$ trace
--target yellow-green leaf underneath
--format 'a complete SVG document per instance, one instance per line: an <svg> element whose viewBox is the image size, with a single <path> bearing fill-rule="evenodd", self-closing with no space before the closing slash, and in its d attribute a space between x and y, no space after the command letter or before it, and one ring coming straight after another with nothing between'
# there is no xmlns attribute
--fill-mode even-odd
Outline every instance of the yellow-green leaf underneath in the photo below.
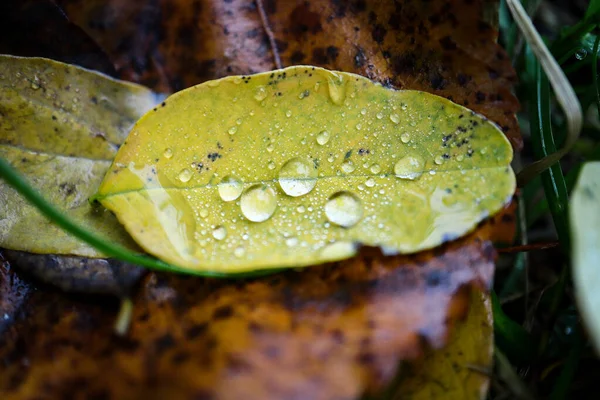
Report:
<svg viewBox="0 0 600 400"><path fill-rule="evenodd" d="M469 232L478 222L500 209L512 195L516 184L510 165L512 150L503 133L485 118L438 96L416 91L393 91L357 75L301 66L244 77L229 77L195 86L171 96L161 107L147 113L134 127L103 181L96 198L116 215L136 241L150 253L166 261L193 270L238 272L256 269L305 266L353 256L359 244L382 247L386 253L409 253L431 248Z"/></svg>
<svg viewBox="0 0 600 400"><path fill-rule="evenodd" d="M576 288L575 294L584 320L596 349L600 353L600 162L589 162L581 170L577 185L573 192L570 204L570 221L573 240L573 277Z"/></svg>
<svg viewBox="0 0 600 400"><path fill-rule="evenodd" d="M114 241L131 248L136 248L135 244L110 212L98 206L94 207L89 204L88 197L95 193L119 147L136 120L157 102L156 95L144 87L112 79L104 75L66 64L42 58L25 58L0 55L0 155L16 168L48 199L81 224L104 235ZM37 253L71 254L92 257L102 256L95 249L66 233L42 215L0 178L0 247Z"/></svg>

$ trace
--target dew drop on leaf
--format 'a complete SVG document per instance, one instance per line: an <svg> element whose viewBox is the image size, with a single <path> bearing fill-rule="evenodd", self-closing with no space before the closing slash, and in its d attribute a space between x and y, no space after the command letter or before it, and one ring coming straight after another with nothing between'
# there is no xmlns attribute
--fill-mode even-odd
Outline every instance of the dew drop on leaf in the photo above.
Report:
<svg viewBox="0 0 600 400"><path fill-rule="evenodd" d="M400 120L400 118L396 113L395 115L394 113L390 115L390 120L395 124L399 124Z"/></svg>
<svg viewBox="0 0 600 400"><path fill-rule="evenodd" d="M410 139L410 134L406 133L403 133L401 136L401 141L406 144L409 143Z"/></svg>
<svg viewBox="0 0 600 400"><path fill-rule="evenodd" d="M300 158L293 158L285 163L281 168L279 172L279 183L283 191L289 196L296 197L304 195L310 192L315 187L317 180L317 174L312 164Z"/></svg>
<svg viewBox="0 0 600 400"><path fill-rule="evenodd" d="M346 97L346 87L345 82L342 75L334 73L330 73L327 78L328 80L329 95L333 103L337 105L342 105Z"/></svg>
<svg viewBox="0 0 600 400"><path fill-rule="evenodd" d="M327 144L330 138L330 135L328 131L324 130L317 135L316 140L319 145L323 145Z"/></svg>
<svg viewBox="0 0 600 400"><path fill-rule="evenodd" d="M420 177L423 172L424 162L422 158L418 156L405 156L397 162L394 167L394 173L398 178L405 179L414 180Z"/></svg>
<svg viewBox="0 0 600 400"><path fill-rule="evenodd" d="M181 182L185 183L187 182L191 179L192 175L192 173L189 169L185 168L181 170L178 176L178 178Z"/></svg>
<svg viewBox="0 0 600 400"><path fill-rule="evenodd" d="M263 184L256 184L251 187L242 195L240 204L242 213L248 220L255 222L261 222L265 221L271 217L277 207L277 193L270 187Z"/></svg>
<svg viewBox="0 0 600 400"><path fill-rule="evenodd" d="M256 88L254 95L254 99L260 102L260 101L264 100L267 96L267 92L264 86L260 86Z"/></svg>
<svg viewBox="0 0 600 400"><path fill-rule="evenodd" d="M229 176L224 177L218 185L218 192L222 200L228 202L233 201L240 197L242 193L243 189L243 184L241 180L232 175L227 175Z"/></svg>
<svg viewBox="0 0 600 400"><path fill-rule="evenodd" d="M343 172L347 173L351 173L355 170L355 166L353 162L350 160L346 160L346 161L342 163L341 168Z"/></svg>
<svg viewBox="0 0 600 400"><path fill-rule="evenodd" d="M226 238L227 234L226 228L222 226L218 226L214 228L212 232L212 236L217 240L222 240Z"/></svg>
<svg viewBox="0 0 600 400"><path fill-rule="evenodd" d="M340 191L332 195L328 200L325 206L325 213L329 221L337 225L344 227L350 227L356 224L362 217L363 212L360 199L352 193L347 191Z"/></svg>
<svg viewBox="0 0 600 400"><path fill-rule="evenodd" d="M166 148L163 153L163 156L168 159L172 158L173 154L173 150L170 148Z"/></svg>

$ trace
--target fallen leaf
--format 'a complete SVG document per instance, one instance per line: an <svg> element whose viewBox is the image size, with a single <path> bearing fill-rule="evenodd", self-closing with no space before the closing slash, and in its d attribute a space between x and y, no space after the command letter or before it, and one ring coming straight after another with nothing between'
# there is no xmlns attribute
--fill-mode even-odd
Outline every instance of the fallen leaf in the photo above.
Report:
<svg viewBox="0 0 600 400"><path fill-rule="evenodd" d="M598 352L600 352L600 274L597 269L600 263L600 162L588 162L582 168L569 205L570 220L573 248L572 252L573 262L573 279L576 289L575 294L585 325L589 331L591 340Z"/></svg>
<svg viewBox="0 0 600 400"><path fill-rule="evenodd" d="M502 208L512 197L516 182L511 168L512 148L500 130L481 116L440 97L417 91L393 91L359 76L312 67L290 67L283 70L242 77L229 77L192 87L173 96L139 120L120 149L95 198L116 215L139 245L160 259L193 271L241 272L259 269L306 266L355 256L358 245L380 246L386 254L411 253L434 247L472 231L480 221Z"/></svg>
<svg viewBox="0 0 600 400"><path fill-rule="evenodd" d="M129 83L119 82L97 73L47 59L0 56L0 103L0 155L21 172L44 196L62 209L71 217L90 229L99 232L124 245L136 247L111 214L101 208L90 205L88 199L97 189L121 143L135 121L157 101L156 96L148 89ZM30 252L64 254L97 257L102 256L95 249L73 237L48 220L4 182L0 180L0 203L9 206L0 208L0 247Z"/></svg>
<svg viewBox="0 0 600 400"><path fill-rule="evenodd" d="M494 249L484 237L474 234L431 251L409 256L383 256L378 249L364 248L358 257L297 272L292 270L271 277L232 282L159 273L151 274L136 299L131 329L126 339L111 336L111 328L117 304L99 304L55 295L48 291L31 293L20 315L3 335L0 348L0 363L5 366L0 378L0 394L20 400L41 391L50 398L102 396L106 398L171 398L268 399L309 398L313 399L356 398L365 393L378 394L395 375L400 361L423 357L424 345L438 350L447 342L450 327L466 316L472 290L487 290L492 278ZM453 358L463 370L448 374L447 380L465 376L469 389L483 383L475 376L470 376L467 363L488 367L491 333L489 320L478 314L466 332L480 337L463 345L463 358Z"/></svg>
<svg viewBox="0 0 600 400"><path fill-rule="evenodd" d="M493 325L489 294L478 291L474 291L471 296L469 314L464 322L458 324L447 344L443 349L427 351L422 359L415 362L401 364L399 373L400 381L396 388L388 390L395 394L389 398L396 400L423 400L442 399L449 400L482 399L486 398L489 383L492 372L491 368L494 344L492 335Z"/></svg>
<svg viewBox="0 0 600 400"><path fill-rule="evenodd" d="M77 221L132 249L139 249L111 213L90 204L87 199L96 191L116 152L133 123L157 101L156 95L147 89L133 84L116 81L101 74L46 59L0 56L0 156L6 159L23 174L48 199ZM95 249L71 236L43 216L6 183L0 180L0 248L23 251L23 253L6 251L4 255L22 269L45 281L67 290L120 294L126 292L143 272L141 268L111 260L90 259L86 257L102 257ZM58 257L49 254L77 255L85 257Z"/></svg>
<svg viewBox="0 0 600 400"><path fill-rule="evenodd" d="M354 72L397 88L428 91L449 98L486 116L500 125L515 148L520 150L522 143L515 115L519 103L510 90L516 79L509 57L496 43L498 33L496 28L498 1L467 0L433 1L408 0L400 1L344 1L332 0L292 1L261 1L231 0L226 2L207 0L130 1L124 0L57 0L70 19L95 39L112 58L122 77L139 82L162 91L177 91L205 81L230 75L245 75L277 68L274 58L273 43L283 66L307 64L348 72ZM264 20L257 5L263 5Z"/></svg>

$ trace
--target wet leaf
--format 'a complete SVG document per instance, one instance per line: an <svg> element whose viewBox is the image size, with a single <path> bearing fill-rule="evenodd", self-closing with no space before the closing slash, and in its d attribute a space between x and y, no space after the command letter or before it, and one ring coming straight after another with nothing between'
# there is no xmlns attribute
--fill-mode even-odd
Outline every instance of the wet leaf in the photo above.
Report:
<svg viewBox="0 0 600 400"><path fill-rule="evenodd" d="M580 173L577 184L573 192L569 206L573 248L573 277L576 288L575 294L585 325L589 331L592 343L594 343L596 350L600 352L600 274L598 268L600 261L600 162L590 162L585 164Z"/></svg>
<svg viewBox="0 0 600 400"><path fill-rule="evenodd" d="M46 197L62 209L70 216L90 229L97 231L130 248L137 248L112 215L100 207L90 205L88 197L95 192L129 129L138 118L155 103L156 97L150 90L136 85L117 81L100 74L69 65L45 59L0 56L0 155L20 171ZM69 235L44 217L6 184L0 181L0 204L7 205L0 208L0 247L37 253L67 254L94 257L102 256L95 249Z"/></svg>
<svg viewBox="0 0 600 400"><path fill-rule="evenodd" d="M212 0L175 0L158 2L154 0L57 0L68 16L100 44L113 59L122 77L139 82L162 91L177 91L204 81L230 75L244 75L278 68L274 61L274 50L280 57L282 66L309 64L331 69L357 73L396 88L423 90L447 97L484 115L498 123L517 149L523 146L515 116L519 103L510 90L516 78L510 59L497 43L497 1L469 0L429 1L414 0L392 1L348 1L330 0L249 2L245 0L230 0L226 3ZM263 4L266 18L262 20L258 3Z"/></svg>
<svg viewBox="0 0 600 400"><path fill-rule="evenodd" d="M135 300L131 330L125 339L110 335L118 304L58 296L48 291L34 292L21 309L21 315L0 338L0 362L6 366L0 377L0 394L19 399L41 391L50 398L102 396L108 398L170 397L174 398L271 399L308 398L313 399L356 398L365 393L375 395L385 388L396 374L401 359L400 374L439 376L443 369L447 373L445 384L458 391L458 382L467 382L463 389L476 388L483 383L470 366L489 368L489 344L492 337L488 310L480 314L482 304L473 300L475 319L467 318L468 328L461 330L459 321L466 316L471 291L487 290L492 279L494 252L487 235L489 223L476 233L443 246L436 251L407 256L383 256L378 249L363 248L358 257L299 271L291 271L261 279L229 281L155 273L150 275ZM438 356L423 348L440 349L448 341L451 327L456 325L461 338L469 337L458 350L441 350ZM415 392L415 386L404 382L403 393ZM425 385L421 390L440 391ZM416 360L409 369L409 360Z"/></svg>
<svg viewBox="0 0 600 400"><path fill-rule="evenodd" d="M95 198L115 213L135 240L148 252L168 262L197 271L237 272L265 268L297 267L346 258L356 254L357 245L380 246L386 254L410 253L434 247L471 231L483 219L501 209L512 196L515 187L514 176L509 166L513 154L509 143L499 129L483 117L439 97L422 92L389 90L357 75L329 71L312 67L294 67L246 77L231 77L199 85L172 96L138 122L119 151Z"/></svg>

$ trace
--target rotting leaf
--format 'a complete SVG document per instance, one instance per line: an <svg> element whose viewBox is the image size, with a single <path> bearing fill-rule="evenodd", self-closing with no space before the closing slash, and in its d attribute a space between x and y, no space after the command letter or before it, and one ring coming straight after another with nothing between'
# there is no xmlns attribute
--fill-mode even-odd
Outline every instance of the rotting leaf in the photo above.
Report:
<svg viewBox="0 0 600 400"><path fill-rule="evenodd" d="M98 73L47 59L0 56L0 155L26 176L35 187L70 216L90 229L103 233L112 240L134 249L135 244L110 213L100 207L90 205L88 199L97 189L113 158L133 123L157 102L154 92L140 86L115 80ZM37 253L67 254L94 257L102 256L95 249L69 235L44 217L4 182L0 181L0 240L0 247Z"/></svg>
<svg viewBox="0 0 600 400"><path fill-rule="evenodd" d="M95 198L115 213L135 240L148 252L168 262L195 271L238 272L265 268L296 267L343 259L356 254L358 244L381 247L386 254L409 253L431 248L470 232L480 221L501 209L510 199L516 186L510 165L513 150L503 133L486 118L442 98L423 92L390 90L357 75L304 66L247 76L230 77L202 84L174 95L139 120L119 151Z"/></svg>
<svg viewBox="0 0 600 400"><path fill-rule="evenodd" d="M399 361L417 360L426 353L428 358L413 367L428 369L431 375L441 367L429 364L447 355L445 350L431 360L423 348L441 349L447 341L451 327L466 316L472 290L488 290L493 274L494 250L486 235L502 221L492 226L489 221L475 233L433 251L407 256L383 256L378 249L363 248L358 257L299 271L292 270L266 278L230 281L156 273L151 273L135 299L131 328L127 338L116 338L110 334L117 304L105 302L101 305L41 291L31 294L21 312L29 317L13 321L0 340L0 361L6 367L0 375L0 394L19 399L41 391L51 398L86 398L95 395L110 399L151 397L156 398L282 399L299 398L315 399L356 398L365 393L376 396L396 374ZM463 370L457 374L447 371L448 377L469 375L468 380L478 378L468 374L470 364L486 368L489 349L484 343L492 338L489 321L481 314L466 330L478 336L468 344L485 349L475 357L463 348L465 358L452 358Z"/></svg>
<svg viewBox="0 0 600 400"><path fill-rule="evenodd" d="M575 294L585 325L589 331L591 340L595 347L597 352L600 352L600 274L598 268L600 264L600 162L590 162L585 164L581 171L569 205L571 230L573 238L573 278L576 289Z"/></svg>
<svg viewBox="0 0 600 400"><path fill-rule="evenodd" d="M498 44L497 17L498 1L474 0L424 1L420 0L354 1L325 0L249 2L245 0L230 0L226 2L211 0L175 0L158 2L154 0L57 0L71 20L93 37L112 58L123 78L136 81L161 91L177 91L208 80L230 75L242 75L278 68L273 54L278 53L282 66L309 64L331 69L357 73L395 88L427 91L451 99L484 115L498 123L516 149L521 149L522 141L515 115L519 105L511 89L516 79L510 58ZM258 3L263 3L266 18L261 18Z"/></svg>

